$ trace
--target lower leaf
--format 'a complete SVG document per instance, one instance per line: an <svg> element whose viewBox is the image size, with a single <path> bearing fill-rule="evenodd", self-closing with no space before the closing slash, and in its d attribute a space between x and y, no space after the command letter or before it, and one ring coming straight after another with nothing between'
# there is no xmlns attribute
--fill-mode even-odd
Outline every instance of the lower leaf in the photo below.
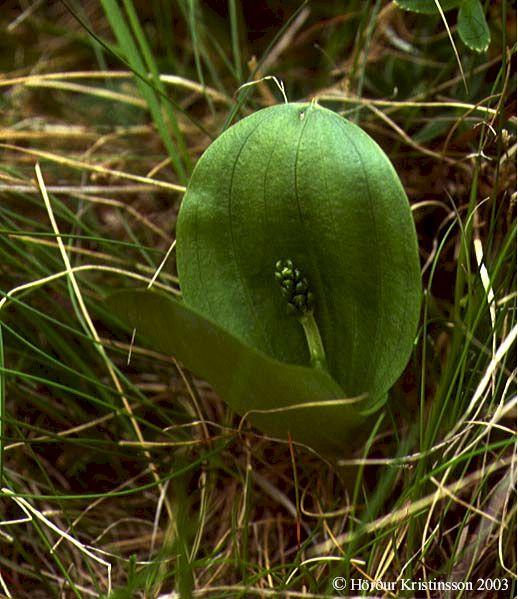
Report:
<svg viewBox="0 0 518 599"><path fill-rule="evenodd" d="M344 398L342 388L326 373L321 370L279 362L247 345L221 327L178 300L155 292L140 290L127 290L118 292L107 298L108 305L122 321L136 330L136 337L147 341L154 349L174 356L196 374L209 382L230 407L243 416L247 416L252 423L266 433L275 437L285 438L290 434L294 441L305 444L330 457L343 454L358 446L361 434L369 428L369 419L365 413L373 403L366 398Z"/></svg>

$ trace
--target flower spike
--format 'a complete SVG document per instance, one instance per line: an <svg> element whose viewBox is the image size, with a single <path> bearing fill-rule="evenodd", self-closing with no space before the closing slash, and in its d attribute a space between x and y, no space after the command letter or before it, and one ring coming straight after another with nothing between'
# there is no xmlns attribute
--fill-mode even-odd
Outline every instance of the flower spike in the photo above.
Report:
<svg viewBox="0 0 518 599"><path fill-rule="evenodd" d="M275 278L280 285L281 293L287 304L286 310L289 315L295 316L303 327L307 342L312 366L323 370L327 369L324 349L318 326L313 314L315 300L308 281L291 259L278 260L275 265Z"/></svg>

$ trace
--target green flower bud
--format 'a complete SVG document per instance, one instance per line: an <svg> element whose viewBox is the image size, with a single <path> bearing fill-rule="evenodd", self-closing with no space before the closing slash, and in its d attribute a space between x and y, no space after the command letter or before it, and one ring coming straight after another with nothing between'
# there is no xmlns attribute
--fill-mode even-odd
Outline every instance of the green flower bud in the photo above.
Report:
<svg viewBox="0 0 518 599"><path fill-rule="evenodd" d="M287 300L287 309L288 313L299 317L313 311L314 297L309 290L309 283L300 270L296 267L291 259L277 261L275 265L275 277L281 288L282 296Z"/></svg>

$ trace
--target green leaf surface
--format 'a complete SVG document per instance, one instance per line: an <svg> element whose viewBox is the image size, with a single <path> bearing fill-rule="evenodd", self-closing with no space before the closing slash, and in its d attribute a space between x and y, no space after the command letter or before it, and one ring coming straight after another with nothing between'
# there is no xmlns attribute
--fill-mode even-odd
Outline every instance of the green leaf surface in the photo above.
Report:
<svg viewBox="0 0 518 599"><path fill-rule="evenodd" d="M114 294L107 299L108 306L129 326L136 328L136 339L147 341L153 349L174 356L195 373L210 382L214 388L237 413L248 416L251 422L265 432L276 437L285 438L289 432L295 440L308 445L328 456L333 456L350 449L360 442L362 431L368 426L369 418L359 410L372 411L374 405L365 399L352 403L344 398L343 392L333 379L325 372L306 367L282 363L247 345L233 335L185 304L171 297L149 291L125 290ZM277 412L265 414L259 411L273 409ZM312 402L321 403L317 406L307 407ZM328 400L343 400L327 404Z"/></svg>
<svg viewBox="0 0 518 599"><path fill-rule="evenodd" d="M349 397L367 394L373 398L383 396L402 371L410 356L419 315L421 283L416 236L408 201L396 173L382 149L358 127L333 112L314 103L277 105L254 113L221 135L199 160L182 203L177 224L177 263L184 301L253 348L283 363L309 365L309 356L303 330L296 318L286 316L286 308L273 275L277 260L292 259L308 280L315 299L314 314L323 342L330 373Z"/></svg>
<svg viewBox="0 0 518 599"><path fill-rule="evenodd" d="M458 22L457 20L459 34L463 42L471 49L477 52L484 52L488 49L491 38L489 29L480 0L464 0L461 5L458 15Z"/></svg>
<svg viewBox="0 0 518 599"><path fill-rule="evenodd" d="M439 10L435 0L394 0L396 5L405 10L425 14L439 14ZM462 0L439 0L440 6L444 12L457 8L462 4Z"/></svg>

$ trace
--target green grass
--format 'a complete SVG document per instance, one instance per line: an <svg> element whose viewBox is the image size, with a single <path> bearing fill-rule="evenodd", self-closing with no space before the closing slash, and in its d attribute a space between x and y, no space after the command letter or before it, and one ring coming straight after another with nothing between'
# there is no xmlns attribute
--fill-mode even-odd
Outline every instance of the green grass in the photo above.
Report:
<svg viewBox="0 0 518 599"><path fill-rule="evenodd" d="M478 55L462 44L447 14L466 84L441 16L408 14L387 2L298 2L261 3L136 0L6 4L1 13L0 145L0 362L1 471L0 590L7 597L213 597L319 597L348 595L332 589L332 578L476 581L480 578L506 579L511 590L466 592L455 597L516 595L516 481L515 444L516 402L516 225L515 10L508 1L486 2L492 38L488 53ZM269 76L280 78L291 101L319 97L321 103L356 121L381 144L395 165L409 195L419 237L425 291L421 323L411 361L393 390L383 418L367 443L342 461L340 473L304 448L268 439L232 414L210 388L169 357L132 343L131 331L121 330L101 299L117 288L147 285L171 247L182 190L201 152L232 121L283 98ZM173 249L154 283L169 293L179 294ZM356 477L350 498L343 481L352 471Z"/></svg>

